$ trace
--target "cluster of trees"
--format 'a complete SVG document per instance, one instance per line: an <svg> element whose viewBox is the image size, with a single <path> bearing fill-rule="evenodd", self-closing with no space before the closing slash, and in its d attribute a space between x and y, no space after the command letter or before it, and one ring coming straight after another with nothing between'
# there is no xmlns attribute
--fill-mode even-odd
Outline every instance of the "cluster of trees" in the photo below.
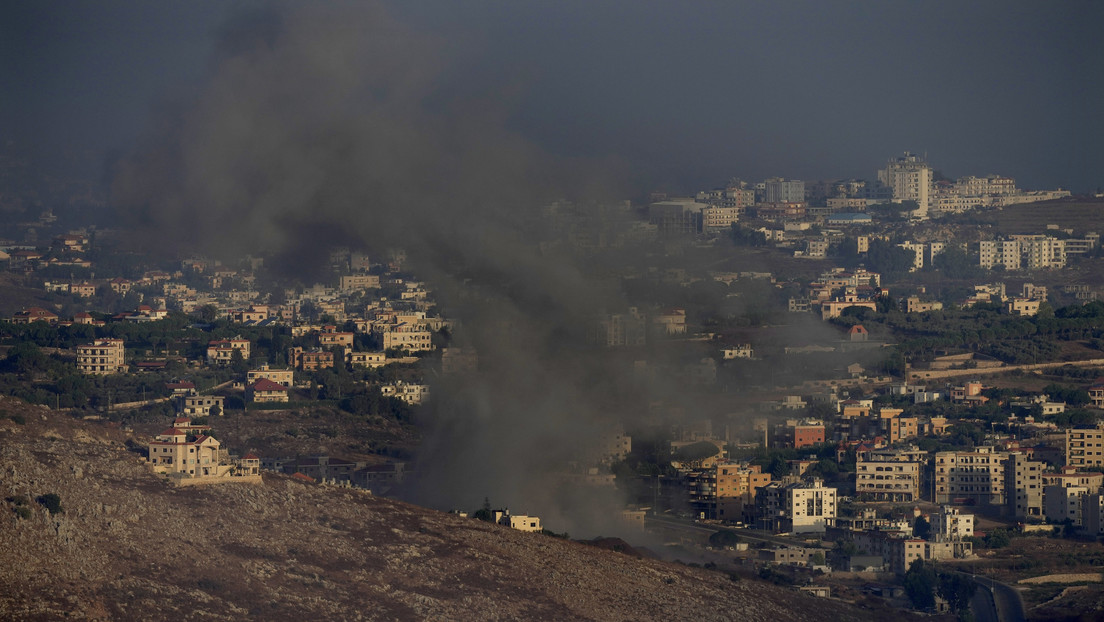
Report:
<svg viewBox="0 0 1104 622"><path fill-rule="evenodd" d="M932 563L917 558L911 565L904 578L904 586L906 594L915 608L925 610L934 608L936 594L947 602L953 612L962 613L968 610L970 601L978 587L969 577L954 571L942 572Z"/></svg>

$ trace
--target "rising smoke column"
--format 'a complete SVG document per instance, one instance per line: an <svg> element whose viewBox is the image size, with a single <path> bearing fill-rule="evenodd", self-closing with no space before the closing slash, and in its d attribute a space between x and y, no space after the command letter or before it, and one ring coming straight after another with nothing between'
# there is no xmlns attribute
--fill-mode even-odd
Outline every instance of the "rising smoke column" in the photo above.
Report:
<svg viewBox="0 0 1104 622"><path fill-rule="evenodd" d="M483 369L477 375L441 380L435 391L436 408L428 415L416 499L426 504L474 508L485 496L560 523L584 513L581 498L559 498L554 471L588 450L608 422L620 419L638 388L600 359L579 354L585 325L594 312L621 305L618 295L587 277L570 258L545 254L518 233L545 198L569 192L579 168L549 159L517 135L505 130L510 88L473 89L444 62L445 42L403 27L374 4L279 5L241 18L225 28L209 77L191 99L169 108L142 148L119 167L112 195L121 215L153 249L198 249L213 255L275 254L303 265L331 245L406 249L419 274L451 301L449 309L463 324L462 339L478 349Z"/></svg>

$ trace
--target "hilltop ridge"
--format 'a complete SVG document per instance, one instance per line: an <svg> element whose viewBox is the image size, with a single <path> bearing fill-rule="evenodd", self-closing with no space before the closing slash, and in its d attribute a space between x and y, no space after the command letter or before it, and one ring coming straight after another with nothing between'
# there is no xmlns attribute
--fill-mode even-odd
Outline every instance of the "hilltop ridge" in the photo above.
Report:
<svg viewBox="0 0 1104 622"><path fill-rule="evenodd" d="M262 485L227 484L177 488L150 472L138 452L128 449L129 432L103 423L82 421L10 398L0 398L0 480L4 497L0 519L0 617L7 619L137 619L155 616L171 619L340 619L441 620L458 618L616 620L632 619L765 620L862 619L869 612L753 580L732 581L722 573L627 555L542 535L522 532L371 495L359 490L311 485L281 475L265 474ZM35 498L52 493L59 496L61 512L53 514ZM24 519L16 508L30 508Z"/></svg>

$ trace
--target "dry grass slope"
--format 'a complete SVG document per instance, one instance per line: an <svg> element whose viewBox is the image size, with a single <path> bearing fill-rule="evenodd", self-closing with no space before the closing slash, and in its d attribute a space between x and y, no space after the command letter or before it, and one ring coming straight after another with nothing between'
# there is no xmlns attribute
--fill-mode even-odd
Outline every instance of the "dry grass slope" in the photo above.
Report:
<svg viewBox="0 0 1104 622"><path fill-rule="evenodd" d="M5 415L0 422L0 493L8 499L58 493L64 512L53 515L31 500L31 517L19 518L10 499L0 503L0 620L74 619L295 620L312 619L415 620L840 620L869 618L868 612L752 580L733 582L720 573L630 556L536 534L527 534L349 490L303 485L282 476L266 476L263 485L232 484L175 489L147 471L137 454L126 450L127 433L0 397L0 413L23 415L27 423L19 425Z"/></svg>

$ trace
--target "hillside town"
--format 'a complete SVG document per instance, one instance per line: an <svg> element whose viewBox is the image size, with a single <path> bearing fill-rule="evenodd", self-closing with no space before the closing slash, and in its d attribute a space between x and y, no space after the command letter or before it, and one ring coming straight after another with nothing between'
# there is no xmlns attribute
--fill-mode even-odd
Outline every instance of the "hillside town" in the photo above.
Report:
<svg viewBox="0 0 1104 622"><path fill-rule="evenodd" d="M1065 190L1026 191L1004 175L947 179L918 155L892 157L872 180L734 182L687 198L655 192L645 202L604 205L557 201L540 210L536 247L550 256L565 249L587 259L636 252L645 263L606 268L602 277L634 293L622 307L594 306L579 331L579 355L608 356L638 386L676 385L676 391L646 399L643 415L601 422L568 461L542 465L561 485L625 499L617 516L626 534L648 532L681 541L691 529L734 534L717 548L822 595L849 587L828 577L851 577L903 607L899 583L922 562L969 564L998 550L1012 536L1099 540L1104 536L1104 293L1098 228L1064 224L1060 210L1100 209L1100 197L1074 198ZM142 430L149 469L178 485L261 482L263 472L283 473L307 482L400 496L422 468L416 449L333 443L328 454L297 446L301 427L274 430L284 444L226 446L219 428L270 413L386 421L416 438L420 416L441 405L443 380L479 374L493 362L464 332L469 318L449 314L457 299L444 299L399 247L375 254L342 245L326 251L326 280L309 284L280 276L263 256L230 261L193 255L160 262L126 252L121 230L56 216L45 208L0 230L6 304L0 377L3 393L79 417ZM483 519L532 533L560 529L539 517L486 506ZM962 605L942 595L934 607L956 609ZM506 340L516 328L504 320L496 328ZM1000 224L1015 213L1016 226Z"/></svg>

